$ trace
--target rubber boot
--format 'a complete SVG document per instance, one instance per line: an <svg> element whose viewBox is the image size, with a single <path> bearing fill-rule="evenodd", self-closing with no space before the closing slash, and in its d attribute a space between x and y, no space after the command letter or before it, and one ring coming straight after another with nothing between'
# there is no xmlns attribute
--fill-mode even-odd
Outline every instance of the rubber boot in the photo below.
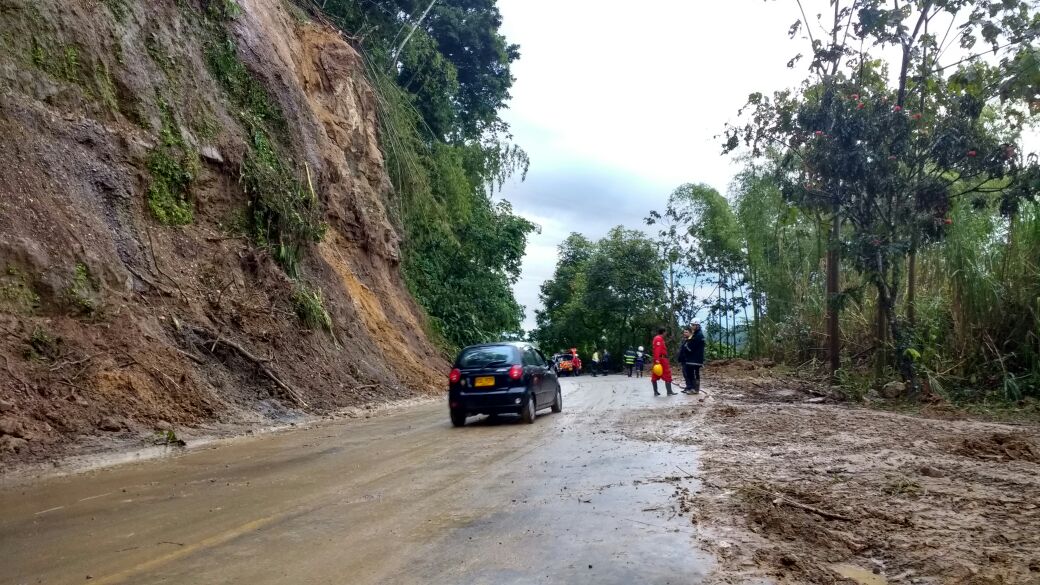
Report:
<svg viewBox="0 0 1040 585"><path fill-rule="evenodd" d="M696 393L700 393L701 389L701 381L699 377L698 376L695 380L694 384L694 388L693 392Z"/></svg>
<svg viewBox="0 0 1040 585"><path fill-rule="evenodd" d="M660 396L659 390L658 387L658 383L656 380L652 380L652 383L654 391L654 395L656 396Z"/></svg>
<svg viewBox="0 0 1040 585"><path fill-rule="evenodd" d="M672 389L672 384L670 381L666 381L665 384L668 396L676 395L676 394Z"/></svg>

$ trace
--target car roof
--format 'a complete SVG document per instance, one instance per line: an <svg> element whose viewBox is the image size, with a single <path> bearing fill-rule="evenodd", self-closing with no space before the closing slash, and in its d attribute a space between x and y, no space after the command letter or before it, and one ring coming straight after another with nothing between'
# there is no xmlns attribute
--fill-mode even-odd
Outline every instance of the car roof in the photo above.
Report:
<svg viewBox="0 0 1040 585"><path fill-rule="evenodd" d="M510 346L519 349L523 349L529 347L534 348L534 345L528 342L503 341L501 342L495 342L470 345L463 348L463 351L476 348Z"/></svg>

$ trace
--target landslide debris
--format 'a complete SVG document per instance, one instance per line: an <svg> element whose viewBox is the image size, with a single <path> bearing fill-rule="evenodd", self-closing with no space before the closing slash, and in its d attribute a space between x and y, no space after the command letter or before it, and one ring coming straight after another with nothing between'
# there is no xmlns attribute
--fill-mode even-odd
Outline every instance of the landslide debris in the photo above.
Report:
<svg viewBox="0 0 1040 585"><path fill-rule="evenodd" d="M627 434L647 441L681 443L700 447L699 490L676 495L691 513L705 547L720 556L720 565L708 583L741 583L767 578L777 583L1031 584L1040 582L1040 461L1036 457L1040 431L1033 425L1014 425L958 419L945 412L942 419L879 411L855 406L812 402L824 390L766 367L724 367L706 368L703 384L709 396L678 408L635 413L625 427Z"/></svg>
<svg viewBox="0 0 1040 585"><path fill-rule="evenodd" d="M0 0L0 285L0 467L50 458L57 454L147 441L159 430L207 425L259 425L340 408L417 396L435 390L445 363L427 336L424 317L402 283L398 232L391 220L394 196L379 146L376 97L365 78L362 58L336 30L312 23L282 0Z"/></svg>

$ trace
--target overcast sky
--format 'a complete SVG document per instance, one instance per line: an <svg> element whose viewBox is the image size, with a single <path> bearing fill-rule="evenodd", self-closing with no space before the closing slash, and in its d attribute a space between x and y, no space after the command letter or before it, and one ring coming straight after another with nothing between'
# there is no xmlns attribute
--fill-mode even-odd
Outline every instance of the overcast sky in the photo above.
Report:
<svg viewBox="0 0 1040 585"><path fill-rule="evenodd" d="M515 288L517 300L528 308L524 329L533 329L539 286L554 273L558 245L574 230L596 239L618 224L640 229L649 211L662 209L671 191L684 182L704 182L725 193L737 167L721 154L721 142L717 137L753 91L767 92L796 85L806 74L805 68L787 69L786 62L798 52L809 52L805 40L788 38L788 27L799 17L794 0L728 0L721 2L686 0L642 0L638 2L605 2L601 0L499 0L505 37L521 46L521 59L513 65L513 98L503 117L510 123L516 142L531 155L531 169L525 182L511 181L501 195L512 202L516 211L541 226L541 233L530 238L522 276ZM811 15L828 5L827 0L809 0L806 4Z"/></svg>

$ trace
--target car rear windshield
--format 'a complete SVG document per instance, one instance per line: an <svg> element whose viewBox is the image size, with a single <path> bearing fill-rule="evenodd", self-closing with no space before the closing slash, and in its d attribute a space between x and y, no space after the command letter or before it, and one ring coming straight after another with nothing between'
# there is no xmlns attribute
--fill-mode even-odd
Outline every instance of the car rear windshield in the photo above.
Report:
<svg viewBox="0 0 1040 585"><path fill-rule="evenodd" d="M559 359L563 361L572 361L573 357L570 355L562 355L558 357L560 358Z"/></svg>
<svg viewBox="0 0 1040 585"><path fill-rule="evenodd" d="M516 347L504 345L502 346L485 346L468 348L462 351L457 361L457 366L464 369L486 367L492 365L510 365L519 363L519 353Z"/></svg>

